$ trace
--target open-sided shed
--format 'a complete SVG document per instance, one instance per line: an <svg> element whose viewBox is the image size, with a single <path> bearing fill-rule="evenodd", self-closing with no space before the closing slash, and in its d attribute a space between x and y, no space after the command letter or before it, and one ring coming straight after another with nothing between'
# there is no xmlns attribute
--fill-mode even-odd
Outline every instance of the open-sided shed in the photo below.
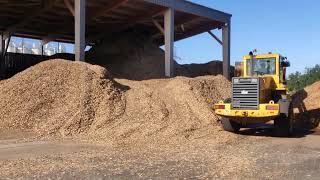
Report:
<svg viewBox="0 0 320 180"><path fill-rule="evenodd" d="M174 41L184 39L207 31L214 38L223 46L223 71L225 76L229 78L230 54L230 39L231 15L223 12L183 0L22 0L0 0L0 16L1 48L2 56L5 55L11 36L16 36L41 39L43 44L53 41L68 42L75 43L75 54L76 60L85 60L85 52L84 50L86 45L93 45L115 33L119 33L131 29L135 29L148 34L160 45L165 45L165 76L173 76L173 53ZM222 41L210 31L216 29L222 29Z"/></svg>

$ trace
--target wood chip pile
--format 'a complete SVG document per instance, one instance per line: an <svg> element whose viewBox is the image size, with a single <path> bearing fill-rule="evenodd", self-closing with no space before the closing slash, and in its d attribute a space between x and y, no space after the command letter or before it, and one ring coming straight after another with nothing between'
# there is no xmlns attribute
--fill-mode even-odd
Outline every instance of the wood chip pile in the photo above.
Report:
<svg viewBox="0 0 320 180"><path fill-rule="evenodd" d="M230 83L222 76L206 76L194 78L180 77L165 79L158 79L139 81L135 81L123 79L113 79L105 68L81 62L74 62L58 59L40 63L22 72L7 80L0 81L0 129L29 129L43 136L64 137L74 136L96 138L116 143L144 141L160 142L178 140L184 140L201 137L214 133L218 134L217 118L211 109L211 105L221 99L227 98L230 93Z"/></svg>
<svg viewBox="0 0 320 180"><path fill-rule="evenodd" d="M121 37L117 36L110 38L103 42L93 47L87 54L87 60L92 63L106 67L114 77L135 80L143 80L159 78L163 78L165 73L164 51L152 42L152 40L144 35L128 33L126 34L121 34ZM181 65L175 62L174 61L175 74L176 76L194 77L208 75L215 75L222 74L222 61L212 61L205 64L195 64Z"/></svg>
<svg viewBox="0 0 320 180"><path fill-rule="evenodd" d="M300 91L296 92L293 96L293 104L295 115L297 122L297 126L311 129L314 128L318 127L320 120L320 81L311 85Z"/></svg>

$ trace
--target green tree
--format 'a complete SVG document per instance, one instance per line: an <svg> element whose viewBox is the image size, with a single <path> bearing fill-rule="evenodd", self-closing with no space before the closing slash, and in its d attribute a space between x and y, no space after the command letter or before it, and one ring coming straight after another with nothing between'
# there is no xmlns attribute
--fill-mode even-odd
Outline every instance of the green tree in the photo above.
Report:
<svg viewBox="0 0 320 180"><path fill-rule="evenodd" d="M307 86L312 84L315 82L320 80L320 65L316 64L314 67L305 69L305 73L303 74L297 71L295 73L291 73L288 77L288 87L290 91L297 91L302 89Z"/></svg>

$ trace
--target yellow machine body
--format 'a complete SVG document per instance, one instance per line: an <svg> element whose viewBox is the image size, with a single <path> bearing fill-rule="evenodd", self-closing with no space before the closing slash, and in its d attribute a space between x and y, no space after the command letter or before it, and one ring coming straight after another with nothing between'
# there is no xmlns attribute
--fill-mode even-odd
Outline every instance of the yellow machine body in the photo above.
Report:
<svg viewBox="0 0 320 180"><path fill-rule="evenodd" d="M243 75L240 79L246 80L248 78L254 78L259 80L258 97L258 106L254 109L249 108L247 109L242 107L238 108L233 108L235 101L232 97L229 102L221 101L214 105L215 113L223 117L229 118L242 123L250 123L265 122L273 119L280 115L281 111L281 104L276 103L280 97L286 99L290 99L287 92L287 87L285 84L285 67L281 67L281 62L282 56L279 54L260 54L262 55L244 56L242 66L243 71L241 74ZM274 64L274 68L273 73L267 74L255 74L249 73L248 68L252 68L249 63L253 63L252 61L262 60L264 59L271 59ZM246 93L250 92L250 88L247 90L242 90L241 94L246 95ZM236 79L239 81L239 78L232 79L232 85L234 89ZM237 90L233 90L232 93L239 93ZM235 96L234 94L231 96Z"/></svg>

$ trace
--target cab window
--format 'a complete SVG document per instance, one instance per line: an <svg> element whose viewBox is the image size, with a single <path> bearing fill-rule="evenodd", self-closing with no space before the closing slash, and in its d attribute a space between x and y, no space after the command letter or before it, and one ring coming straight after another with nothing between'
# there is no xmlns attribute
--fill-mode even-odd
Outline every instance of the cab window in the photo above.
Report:
<svg viewBox="0 0 320 180"><path fill-rule="evenodd" d="M276 58L258 58L254 59L248 59L247 62L247 68L246 66L248 76L271 75L275 75L276 73Z"/></svg>

